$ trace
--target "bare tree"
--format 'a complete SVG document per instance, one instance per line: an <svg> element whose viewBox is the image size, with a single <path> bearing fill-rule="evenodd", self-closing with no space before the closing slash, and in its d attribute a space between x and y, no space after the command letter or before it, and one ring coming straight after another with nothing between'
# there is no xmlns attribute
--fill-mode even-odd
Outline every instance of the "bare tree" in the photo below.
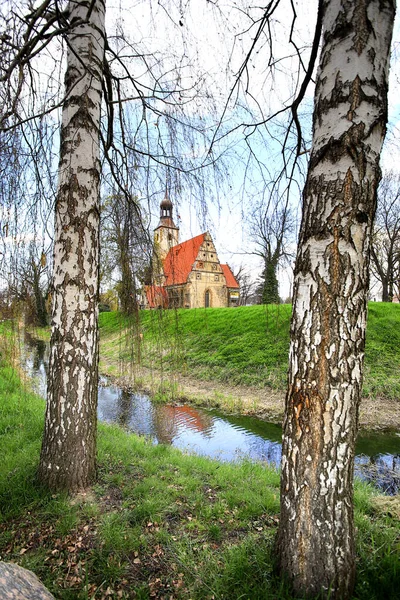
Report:
<svg viewBox="0 0 400 600"><path fill-rule="evenodd" d="M240 289L240 293L239 306L246 306L249 302L254 293L255 289L255 282L250 271L244 266L240 265L238 269L234 272L234 276L236 280L239 284Z"/></svg>
<svg viewBox="0 0 400 600"><path fill-rule="evenodd" d="M28 247L27 252L20 250L16 276L11 284L11 296L20 301L25 302L25 316L27 324L43 327L48 326L48 313L46 304L49 288L48 252L43 248L40 250L35 242L31 242Z"/></svg>
<svg viewBox="0 0 400 600"><path fill-rule="evenodd" d="M270 197L266 205L257 206L253 208L248 222L250 236L254 242L256 248L252 253L262 259L263 268L259 288L261 302L267 304L280 302L278 276L278 267L285 263L288 264L293 256L289 245L293 240L295 232L295 221L293 211L289 205L288 198L278 197L273 198Z"/></svg>
<svg viewBox="0 0 400 600"><path fill-rule="evenodd" d="M378 197L377 212L374 226L371 251L372 262L371 267L372 273L382 286L382 302L391 302L394 296L400 294L400 176L392 172L386 172L383 177L378 190Z"/></svg>
<svg viewBox="0 0 400 600"><path fill-rule="evenodd" d="M101 230L102 248L102 271L108 270L108 281L112 281L117 275L116 289L118 294L121 311L125 314L130 314L138 309L137 300L138 289L150 264L152 253L152 244L145 226L145 219L138 204L137 198L128 198L119 194L110 194L103 203L101 214L102 226Z"/></svg>

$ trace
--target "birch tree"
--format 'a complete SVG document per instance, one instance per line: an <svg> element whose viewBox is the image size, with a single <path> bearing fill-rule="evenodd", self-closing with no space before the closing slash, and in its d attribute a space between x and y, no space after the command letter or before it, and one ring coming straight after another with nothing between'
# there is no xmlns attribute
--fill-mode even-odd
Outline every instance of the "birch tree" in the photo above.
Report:
<svg viewBox="0 0 400 600"><path fill-rule="evenodd" d="M312 148L307 179L303 195L303 211L295 273L289 376L284 425L281 485L281 513L278 543L281 569L290 579L296 592L308 596L322 595L331 598L350 598L353 589L355 574L355 552L353 510L353 477L354 451L362 383L370 248L380 171L379 160L387 122L388 63L395 8L394 0L323 0L320 15L324 33L315 93Z"/></svg>
<svg viewBox="0 0 400 600"><path fill-rule="evenodd" d="M100 155L99 138L105 39L105 0L98 0L94 3L71 1L68 6L69 29L67 35L67 63L65 77L65 99L63 103L58 187L55 224L52 328L46 418L39 469L40 480L53 489L65 488L71 491L86 487L95 475L98 369L98 329L99 213Z"/></svg>
<svg viewBox="0 0 400 600"><path fill-rule="evenodd" d="M283 434L281 489L281 511L278 545L280 571L292 582L295 594L304 597L350 598L355 578L355 551L353 509L354 450L362 383L366 314L372 232L380 174L379 159L386 130L389 53L395 14L395 0L318 0L318 14L312 46L303 46L303 39L296 36L297 3L278 0L263 7L247 5L240 8L244 23L240 39L250 32L249 48L230 92L229 99L240 95L241 85L257 118L242 121L248 145L259 136L281 140L283 166L281 173L292 182L302 155L307 154L310 146L299 106L307 104L306 91L312 79L323 31L313 110L313 130L307 177L303 193L302 218L296 263L288 383ZM270 100L276 87L276 63L282 71L291 48L298 61L298 80L279 87L287 93L279 109ZM288 28L285 51L281 50L284 39L273 34L277 24ZM253 155L259 163L269 165L253 145ZM266 77L261 94L256 88L261 76ZM283 114L290 115L285 124L276 120ZM264 70L253 71L261 61Z"/></svg>
<svg viewBox="0 0 400 600"><path fill-rule="evenodd" d="M0 131L2 135L17 129L21 132L28 162L35 164L37 157L36 139L42 147L43 125L47 115L57 127L59 109L62 113L57 196L55 206L52 330L45 429L38 474L41 481L52 489L65 489L72 492L89 484L95 476L96 420L98 368L98 338L97 327L99 272L99 205L100 175L127 201L138 194L150 204L152 197L164 192L166 180L178 189L190 178L200 192L206 190L205 178L197 170L194 176L187 175L199 163L214 166L213 154L207 153L206 160L199 161L195 147L205 147L210 133L202 121L203 100L210 107L209 97L197 93L204 83L182 51L174 55L174 45L163 49L163 54L148 47L150 29L166 7L161 4L149 8L147 2L141 3L147 12L145 36L141 31L137 2L127 2L119 11L130 14L137 28L123 29L123 19L114 18L106 37L105 24L105 0L44 0L40 2L5 0L0 9L0 72L1 90ZM180 2L167 1L175 35L175 44L182 46L179 21ZM38 167L28 184L39 187L43 174ZM64 87L58 77L66 65ZM185 107L195 100L194 112ZM21 197L27 191L20 189Z"/></svg>

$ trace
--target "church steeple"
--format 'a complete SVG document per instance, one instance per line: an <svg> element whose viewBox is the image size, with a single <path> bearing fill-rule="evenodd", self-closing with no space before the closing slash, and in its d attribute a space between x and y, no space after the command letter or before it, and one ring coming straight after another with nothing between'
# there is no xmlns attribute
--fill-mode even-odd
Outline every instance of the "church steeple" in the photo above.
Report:
<svg viewBox="0 0 400 600"><path fill-rule="evenodd" d="M165 196L160 205L160 221L159 226L161 225L169 227L176 228L172 217L173 211L173 205L170 199L166 190Z"/></svg>
<svg viewBox="0 0 400 600"><path fill-rule="evenodd" d="M178 244L179 242L179 229L175 224L173 218L173 205L166 190L165 196L160 205L160 220L158 225L154 231L154 242L156 251L160 259L164 260L170 248Z"/></svg>

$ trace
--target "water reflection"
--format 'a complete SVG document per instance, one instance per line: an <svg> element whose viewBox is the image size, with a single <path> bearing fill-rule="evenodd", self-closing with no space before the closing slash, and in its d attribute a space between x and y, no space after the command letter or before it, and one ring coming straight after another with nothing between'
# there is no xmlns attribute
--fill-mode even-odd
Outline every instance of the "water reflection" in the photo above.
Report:
<svg viewBox="0 0 400 600"><path fill-rule="evenodd" d="M246 416L233 416L185 405L179 406L153 404L147 396L118 389L114 386L106 386L99 389L99 419L111 422L117 422L133 432L149 436L157 443L166 443L187 451L226 461L233 461L242 458L265 461L278 467L281 459L281 430L279 426ZM400 438L394 434L383 434L374 433L361 435L356 448L355 472L359 477L379 485L381 490L389 494L396 494L400 489Z"/></svg>
<svg viewBox="0 0 400 600"><path fill-rule="evenodd" d="M395 455L387 454L380 454L372 457L359 454L356 458L356 466L355 470L357 475L368 482L373 483L379 482L379 489L383 492L389 495L394 495L400 492L400 453Z"/></svg>
<svg viewBox="0 0 400 600"><path fill-rule="evenodd" d="M23 354L22 359L25 361L27 373L32 377L34 390L42 397L46 397L47 387L47 375L49 356L49 346L46 342L31 337L29 334L25 333L25 345L23 348Z"/></svg>
<svg viewBox="0 0 400 600"><path fill-rule="evenodd" d="M151 437L155 443L162 443L172 445L186 451L226 461L232 461L244 458L265 461L278 467L281 459L281 427L252 417L228 415L187 405L177 406L154 403L146 395L130 392L109 384L103 377L100 381L98 400L98 418L103 421L116 423L135 433ZM355 471L358 476L379 486L382 491L391 494L400 492L400 437L396 433L390 434L375 433L361 434L357 442ZM38 392L45 396L46 386L48 351L45 342L31 341L31 348L26 355L27 370L35 379Z"/></svg>
<svg viewBox="0 0 400 600"><path fill-rule="evenodd" d="M190 452L230 461L246 456L253 459L267 460L279 465L280 455L280 428L273 426L274 432L273 439L266 437L262 438L241 424L235 423L235 418L200 409L187 405L178 406L152 403L147 396L118 389L115 385L99 388L98 414L100 419L109 422L117 422L133 432L151 437L155 442L169 444Z"/></svg>

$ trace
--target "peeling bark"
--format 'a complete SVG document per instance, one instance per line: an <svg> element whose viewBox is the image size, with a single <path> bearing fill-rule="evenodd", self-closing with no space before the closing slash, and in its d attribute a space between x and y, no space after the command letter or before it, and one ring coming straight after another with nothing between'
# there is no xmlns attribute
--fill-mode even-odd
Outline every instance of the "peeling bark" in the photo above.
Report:
<svg viewBox="0 0 400 600"><path fill-rule="evenodd" d="M98 369L98 323L99 253L99 189L100 175L99 142L100 115L105 37L105 1L101 0L95 2L70 0L68 8L71 27L67 37L68 49L65 79L65 101L63 105L58 188L55 225L52 326L45 428L39 468L39 479L53 490L63 489L73 491L86 487L95 477Z"/></svg>
<svg viewBox="0 0 400 600"><path fill-rule="evenodd" d="M331 598L350 598L355 577L355 554L353 512L353 471L355 442L362 382L371 233L376 207L377 188L380 177L379 158L387 123L387 90L389 53L395 10L394 0L325 0L322 7L324 36L315 96L312 151L303 199L303 215L296 261L288 389L284 424L281 488L281 516L278 544L281 570L288 576L296 592L306 596L322 595Z"/></svg>

